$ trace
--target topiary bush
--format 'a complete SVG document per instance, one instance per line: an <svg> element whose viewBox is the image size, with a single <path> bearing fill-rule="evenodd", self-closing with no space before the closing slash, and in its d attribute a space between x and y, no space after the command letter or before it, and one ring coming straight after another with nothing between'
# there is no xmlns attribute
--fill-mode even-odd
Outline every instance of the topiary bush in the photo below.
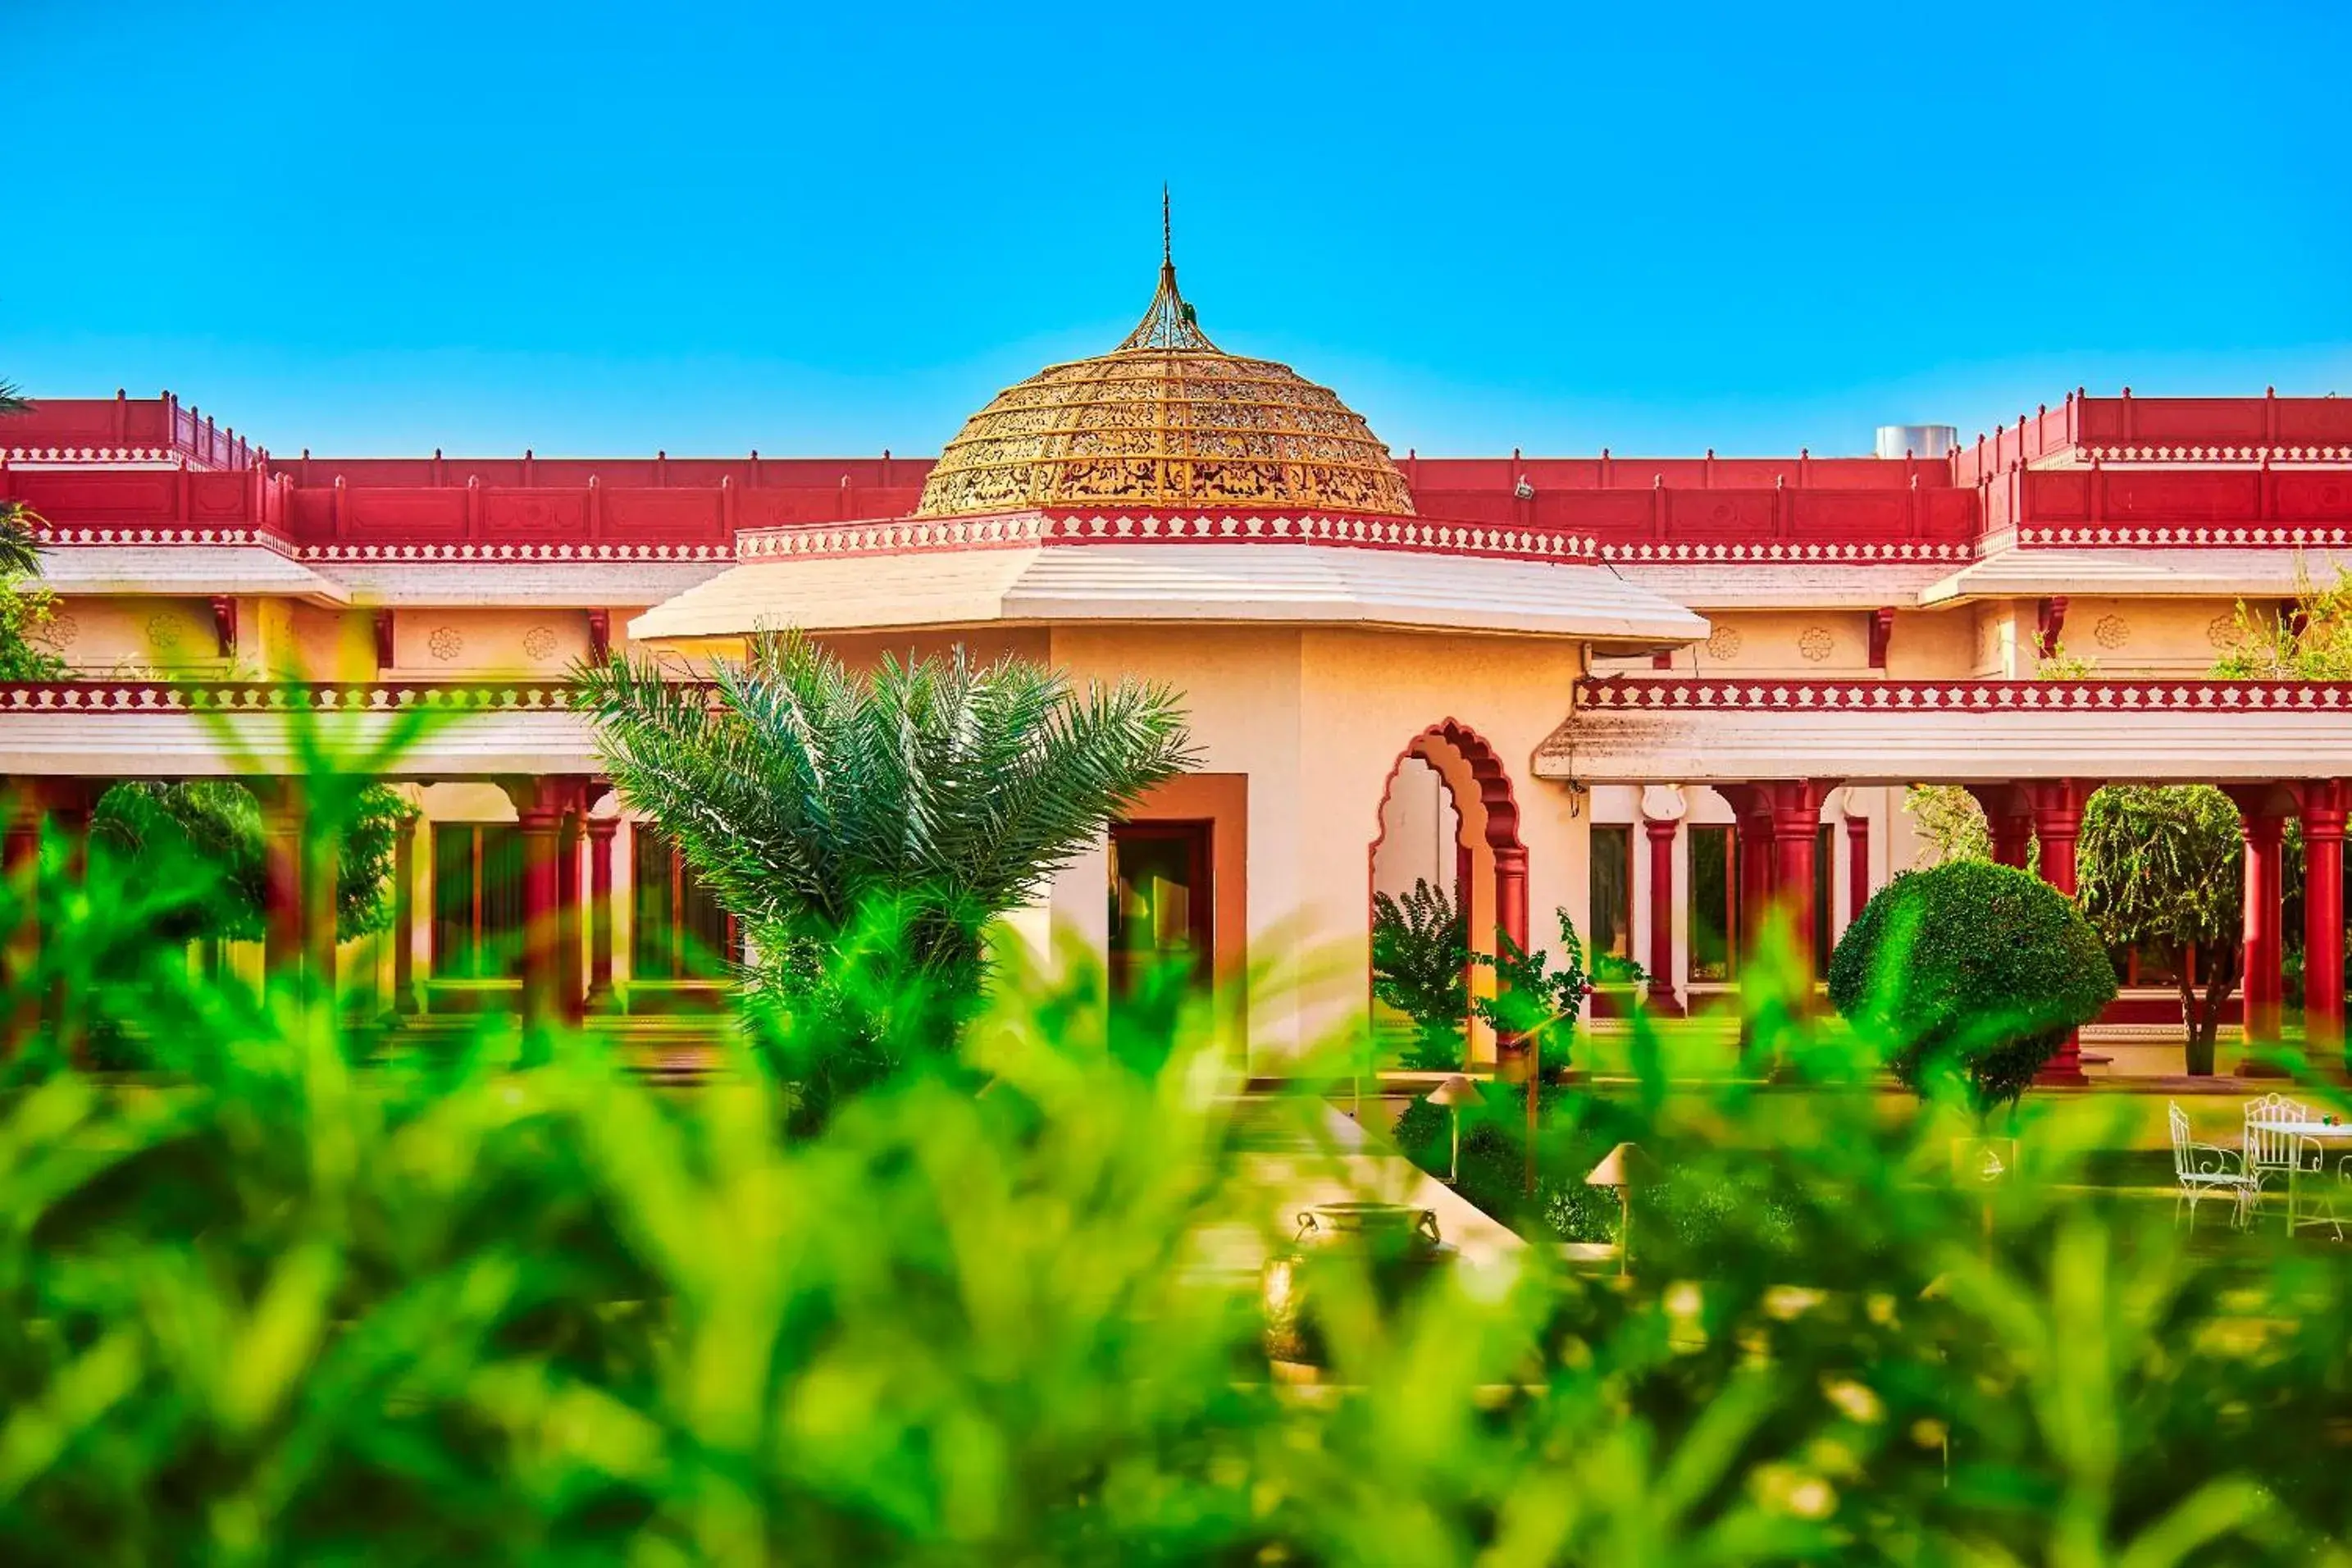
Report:
<svg viewBox="0 0 2352 1568"><path fill-rule="evenodd" d="M1886 1040L1888 1066L1915 1092L1940 1068L1963 1074L1979 1111L2016 1100L2072 1030L2095 1018L2116 993L2114 968L2101 940L2074 901L2027 872L1987 862L1957 860L1896 876L1871 900L1837 945L1830 969L1829 997L1836 1011Z"/></svg>

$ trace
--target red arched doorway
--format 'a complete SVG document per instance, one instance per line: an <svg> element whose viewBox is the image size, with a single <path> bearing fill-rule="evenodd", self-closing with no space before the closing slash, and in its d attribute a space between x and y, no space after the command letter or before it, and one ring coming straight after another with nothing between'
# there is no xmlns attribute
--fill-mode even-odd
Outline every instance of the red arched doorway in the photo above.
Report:
<svg viewBox="0 0 2352 1568"><path fill-rule="evenodd" d="M1369 856L1367 921L1375 894L1408 888L1419 875L1445 889L1464 912L1472 952L1491 954L1496 951L1497 928L1524 950L1528 942L1528 855L1519 833L1519 814L1509 775L1491 743L1465 723L1450 718L1423 731L1401 752L1384 781ZM1453 866L1433 865L1428 855L1391 838L1400 818L1416 808L1402 797L1416 794L1439 799L1452 824ZM1494 1060L1496 1053L1492 1032L1474 1018L1468 1032L1470 1059ZM1471 976L1473 995L1491 994L1493 973L1484 966L1474 966ZM1409 782L1423 768L1435 778Z"/></svg>

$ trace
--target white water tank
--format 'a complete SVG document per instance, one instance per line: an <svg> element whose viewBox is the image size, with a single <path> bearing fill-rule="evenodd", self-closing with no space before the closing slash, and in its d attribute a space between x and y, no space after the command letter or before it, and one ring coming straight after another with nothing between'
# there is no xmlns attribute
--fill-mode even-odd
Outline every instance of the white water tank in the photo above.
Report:
<svg viewBox="0 0 2352 1568"><path fill-rule="evenodd" d="M1881 459L1901 459L1909 454L1924 459L1943 458L1958 445L1957 427L1947 425L1887 425L1877 427L1875 454Z"/></svg>

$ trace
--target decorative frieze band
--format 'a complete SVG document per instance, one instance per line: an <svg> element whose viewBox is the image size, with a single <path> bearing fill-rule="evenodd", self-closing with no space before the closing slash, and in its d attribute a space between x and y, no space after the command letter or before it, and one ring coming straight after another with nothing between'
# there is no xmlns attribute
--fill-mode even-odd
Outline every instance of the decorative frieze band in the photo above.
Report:
<svg viewBox="0 0 2352 1568"><path fill-rule="evenodd" d="M2352 682L2287 682L2103 679L2082 680L1839 681L1643 679L1618 677L1579 679L1575 698L1578 708L1601 710L2041 711L2201 711L2352 710Z"/></svg>
<svg viewBox="0 0 2352 1568"><path fill-rule="evenodd" d="M1598 562L1601 550L1595 538L1491 525L1419 519L1310 515L1302 517L1071 515L1034 513L962 519L909 519L844 524L796 525L744 533L738 551L745 560L1071 544L1222 543L1321 544L1581 563Z"/></svg>
<svg viewBox="0 0 2352 1568"><path fill-rule="evenodd" d="M218 713L309 711L381 712L424 710L471 712L562 711L574 706L575 688L563 682L368 683L219 683L147 681L53 682L0 682L0 716L14 712L51 712L82 714Z"/></svg>
<svg viewBox="0 0 2352 1568"><path fill-rule="evenodd" d="M2352 460L2352 447L2331 446L2089 446L2079 448L2081 458L2105 463L2255 463L2263 461L2294 463L2339 463Z"/></svg>
<svg viewBox="0 0 2352 1568"><path fill-rule="evenodd" d="M265 548L290 557L297 547L281 536L253 527L209 527L198 525L148 527L59 525L44 523L35 527L36 537L44 545L82 547L193 546L232 546Z"/></svg>
<svg viewBox="0 0 2352 1568"><path fill-rule="evenodd" d="M736 551L730 545L606 542L475 542L435 543L364 543L344 542L300 545L294 548L295 558L307 562L399 563L615 562L727 563L736 559Z"/></svg>
<svg viewBox="0 0 2352 1568"><path fill-rule="evenodd" d="M1906 563L1962 562L1973 560L1978 552L1974 543L1906 540L1897 542L1611 542L1601 545L1601 560L1625 564L1668 564L1706 563L1794 563L1822 562L1894 563Z"/></svg>
<svg viewBox="0 0 2352 1568"><path fill-rule="evenodd" d="M187 455L168 447L17 447L0 449L0 462L87 465L168 465L174 468L190 467Z"/></svg>
<svg viewBox="0 0 2352 1568"><path fill-rule="evenodd" d="M158 527L41 525L36 528L36 536L44 545L80 547L230 546L264 548L300 562L385 563L651 562L728 563L736 556L728 545L611 542L553 542L336 543L299 544L268 530L251 527L162 526Z"/></svg>
<svg viewBox="0 0 2352 1568"><path fill-rule="evenodd" d="M2352 526L2217 526L2042 525L2021 524L2016 531L2021 546L2065 547L2281 548L2292 547L2352 546Z"/></svg>

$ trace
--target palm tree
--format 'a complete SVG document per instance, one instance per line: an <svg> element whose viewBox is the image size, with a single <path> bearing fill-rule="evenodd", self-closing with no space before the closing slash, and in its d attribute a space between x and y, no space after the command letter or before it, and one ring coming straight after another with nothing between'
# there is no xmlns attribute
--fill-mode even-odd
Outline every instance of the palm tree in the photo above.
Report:
<svg viewBox="0 0 2352 1568"><path fill-rule="evenodd" d="M794 1075L821 1107L919 1054L948 1051L982 986L986 922L1033 900L1045 881L1095 842L1106 824L1149 789L1193 763L1185 720L1171 690L1128 680L1076 692L1062 676L1016 658L976 667L963 653L903 663L887 656L871 674L856 674L798 633L753 637L742 662L715 664L707 683L682 681L652 659L622 656L579 671L602 757L622 802L657 821L722 907L738 918L756 955L753 991L776 1003L794 1040Z"/></svg>

